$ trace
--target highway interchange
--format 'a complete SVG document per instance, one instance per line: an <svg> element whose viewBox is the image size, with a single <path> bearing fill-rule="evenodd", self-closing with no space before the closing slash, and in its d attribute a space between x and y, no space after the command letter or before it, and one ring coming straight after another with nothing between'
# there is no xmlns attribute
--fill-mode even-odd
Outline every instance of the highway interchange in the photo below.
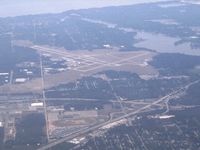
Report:
<svg viewBox="0 0 200 150"><path fill-rule="evenodd" d="M39 150L46 150L64 142L69 141L77 137L84 136L88 135L87 134L100 129L107 125L122 121L122 120L130 118L135 116L138 114L151 108L152 106L163 105L167 108L165 113L169 111L169 101L181 93L185 92L186 89L192 85L198 82L199 82L199 80L188 84L175 90L167 95L156 100L150 103L148 103L144 105L140 108L129 112L125 112L123 109L120 98L116 96L117 101L119 102L121 106L121 110L123 115L120 116L115 118L111 117L108 121L81 129L71 133L65 135L65 137L61 139L50 142L46 145L45 145L38 149ZM75 60L74 61L80 60L84 64L74 68L69 68L81 72L85 73L103 68L109 66L115 66L119 65L119 66L125 63L133 63L134 65L134 60L149 54L146 52L124 58L119 58L113 62L108 62L104 60L97 59L96 55L90 56L92 55L82 55L78 56L66 51L59 51L52 48L45 47L36 45L29 47L35 49L41 53L48 53L53 55L57 55L63 58ZM43 89L43 99L45 104L44 107L47 107L46 104L45 89L44 91ZM48 108L43 108L45 109L46 119L47 125L48 123L48 116L46 110ZM44 89L44 87L45 82L43 73L42 74L42 78L43 78L42 82L43 88ZM90 67L87 69L83 69L81 68L85 68L85 66ZM48 134L48 126L47 128L47 136ZM41 65L41 70L43 71L43 69Z"/></svg>
<svg viewBox="0 0 200 150"><path fill-rule="evenodd" d="M38 149L39 150L46 150L51 148L61 143L72 140L72 139L80 136L84 136L84 134L87 134L97 130L105 126L113 123L118 122L121 120L126 119L133 116L138 114L152 107L153 106L163 102L165 103L166 101L169 102L169 100L174 98L176 96L188 89L191 85L198 83L200 80L196 80L198 81L195 81L186 85L185 86L178 89L159 99L136 110L134 110L131 112L125 114L121 116L103 123L93 126L85 128L69 134L67 135L66 136L66 137L59 140L57 140L53 142L49 143L46 145Z"/></svg>
<svg viewBox="0 0 200 150"><path fill-rule="evenodd" d="M40 64L41 76L42 98L36 99L43 102L44 106L44 111L46 123L46 129L47 139L49 139L49 124L47 108L47 102L56 100L61 101L69 101L73 98L47 98L45 92L45 80L45 76L44 69L42 61L42 54L50 54L62 58L70 60L78 64L78 65L69 69L76 71L80 74L92 74L102 69L115 66L118 67L128 64L139 65L137 64L141 62L140 58L143 61L148 58L148 55L152 53L148 52L139 52L129 56L122 58L117 55L111 57L115 57L114 61L100 59L99 56L103 54L88 55L87 53L82 55L78 55L77 53L71 53L71 52L42 46L34 45L29 46L29 47L38 51L40 55ZM165 115L169 110L169 104L170 100L178 96L186 91L190 86L199 82L199 80L197 80L177 89L165 96L153 101L149 102L134 102L137 104L141 104L141 107L137 109L133 109L128 111L124 110L122 103L127 102L122 100L115 93L116 102L120 103L121 109L121 114L116 117L113 117L115 113L110 113L110 118L106 121L102 123L98 124L94 124L90 126L82 128L73 132L66 134L64 138L48 142L48 144L42 146L37 150L45 150L50 149L55 146L64 142L66 142L78 137L87 135L95 131L103 129L105 127L124 120L128 120L130 118L134 117L143 112L152 109L152 106L164 107L166 108ZM25 102L30 102L30 99L12 99L12 97L9 101L10 103ZM95 101L95 99L77 99L72 100L91 101ZM3 97L0 102L4 102Z"/></svg>

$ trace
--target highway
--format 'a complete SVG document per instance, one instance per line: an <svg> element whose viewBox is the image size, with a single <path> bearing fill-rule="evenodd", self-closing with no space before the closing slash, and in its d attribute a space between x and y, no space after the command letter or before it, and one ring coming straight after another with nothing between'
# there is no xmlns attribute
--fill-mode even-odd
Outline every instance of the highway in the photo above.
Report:
<svg viewBox="0 0 200 150"><path fill-rule="evenodd" d="M14 97L10 97L9 99L6 97L1 98L3 97L0 98L0 103L20 103L18 102L23 103L32 103L38 101L36 102L41 101L45 100L42 98L31 98L33 97L29 98ZM51 101L73 101L71 100L76 101L86 101L90 102L89 101L93 102L96 101L100 101L97 99L90 99L78 98L74 97L76 98L49 98L45 97L46 102ZM113 99L109 101L114 101Z"/></svg>
<svg viewBox="0 0 200 150"><path fill-rule="evenodd" d="M64 142L67 141L72 140L72 139L87 133L100 129L100 128L112 123L117 122L121 120L137 114L151 107L152 106L156 105L167 100L172 98L184 90L185 90L192 85L199 82L200 80L187 84L186 86L182 87L177 90L176 90L165 96L151 103L146 105L147 106L142 107L139 109L129 113L123 115L119 117L97 125L90 127L88 127L66 135L66 137L59 140L57 140L46 145L38 149L39 150L45 150L49 149L54 146Z"/></svg>
<svg viewBox="0 0 200 150"><path fill-rule="evenodd" d="M137 114L140 113L145 110L150 108L152 106L157 105L162 102L166 102L165 103L167 107L167 112L169 109L168 105L169 99L171 99L176 95L183 90L187 88L194 83L191 83L187 85L177 90L176 90L169 94L151 103L147 104L143 107L141 107L141 108L128 113L122 113L125 114L121 116L105 122L94 126L88 127L66 135L66 137L52 142L38 149L39 150L45 150L50 148L65 141L68 141L76 137L80 136L98 129L109 124L117 122L121 120ZM85 57L87 56L78 57L75 55L71 53L58 51L53 49L35 45L36 46L31 46L31 48L38 50L41 52L49 53L60 56L73 59L80 59L83 61L88 61L92 63L97 65L95 66L85 70L77 70L75 67L75 70L83 72L87 72L102 68L102 67L111 66L116 64L123 63L133 60L133 59L147 55L148 53L139 54L134 56L122 59L117 60L113 62L103 62L95 59L95 57ZM45 106L46 104L46 98L44 98L45 100ZM91 60L92 58L92 62Z"/></svg>

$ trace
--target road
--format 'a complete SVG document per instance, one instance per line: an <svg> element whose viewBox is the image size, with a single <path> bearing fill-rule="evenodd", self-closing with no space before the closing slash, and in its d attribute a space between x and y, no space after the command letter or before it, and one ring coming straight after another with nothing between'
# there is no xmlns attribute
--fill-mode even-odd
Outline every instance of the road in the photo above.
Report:
<svg viewBox="0 0 200 150"><path fill-rule="evenodd" d="M33 103L37 101L37 102L40 101L42 102L44 99L44 98L33 98L35 97L31 98L33 97L29 98L15 97L10 97L9 99L6 97L1 97L0 99L0 103ZM73 101L71 100L76 101L92 102L99 101L98 99L92 99L76 98L77 97L73 98L49 98L45 97L45 98L46 103L50 101ZM111 100L109 101L113 101L115 100Z"/></svg>
<svg viewBox="0 0 200 150"><path fill-rule="evenodd" d="M40 67L41 75L42 83L41 81L42 87L42 96L44 108L45 119L46 123L46 127L47 141L49 140L49 123L48 119L47 106L46 101L45 88L44 73L43 68L42 55L40 52Z"/></svg>
<svg viewBox="0 0 200 150"><path fill-rule="evenodd" d="M10 75L10 82L9 80L10 85L13 84L13 72L14 74L13 70L11 70Z"/></svg>
<svg viewBox="0 0 200 150"><path fill-rule="evenodd" d="M176 90L165 96L151 103L146 105L146 106L139 108L139 109L129 113L123 115L119 117L97 125L90 127L84 128L70 134L67 134L65 138L58 140L57 140L42 147L37 150L45 150L49 149L54 146L64 142L67 141L72 140L72 139L87 133L100 129L100 128L105 126L109 124L117 122L121 120L137 114L145 110L150 108L150 107L158 104L164 101L166 101L166 99L170 99L184 90L185 90L192 85L200 81L200 80L187 84L186 86L185 86Z"/></svg>
<svg viewBox="0 0 200 150"><path fill-rule="evenodd" d="M165 103L164 103L166 107L166 110L167 111L163 112L163 114L167 114L170 110L170 108L169 104L170 100L172 100L174 98L175 99L182 95L183 93L184 95L184 91L180 92L179 94L175 95L172 97L165 100ZM198 80L196 81L191 83L186 86L185 85L185 89L187 89L192 85L198 83L200 80Z"/></svg>

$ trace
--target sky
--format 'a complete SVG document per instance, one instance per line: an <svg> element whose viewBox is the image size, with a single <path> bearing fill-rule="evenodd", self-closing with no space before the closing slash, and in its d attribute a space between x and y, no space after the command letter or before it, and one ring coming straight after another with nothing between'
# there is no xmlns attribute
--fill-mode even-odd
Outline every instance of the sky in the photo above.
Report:
<svg viewBox="0 0 200 150"><path fill-rule="evenodd" d="M148 2L163 1L165 0L0 0L0 17L16 16L32 14L51 13L57 13L73 9L80 9L89 8L100 7L111 6L126 5L142 3Z"/></svg>

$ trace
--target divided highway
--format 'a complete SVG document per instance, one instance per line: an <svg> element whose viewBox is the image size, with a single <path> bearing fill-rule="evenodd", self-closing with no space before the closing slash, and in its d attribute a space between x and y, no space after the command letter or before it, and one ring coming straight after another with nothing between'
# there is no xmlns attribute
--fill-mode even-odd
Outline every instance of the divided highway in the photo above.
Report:
<svg viewBox="0 0 200 150"><path fill-rule="evenodd" d="M147 106L142 107L139 109L134 111L121 116L112 120L110 120L108 121L92 127L88 127L66 135L66 137L59 140L57 140L46 145L38 149L39 150L46 150L51 148L57 145L66 141L72 140L72 139L77 137L88 133L99 129L109 124L117 122L128 117L130 117L139 113L151 107L152 106L156 105L162 102L172 98L181 92L185 90L190 87L190 86L199 82L200 80L198 80L191 83L190 83L183 87L178 89L163 97L151 103L146 105Z"/></svg>

